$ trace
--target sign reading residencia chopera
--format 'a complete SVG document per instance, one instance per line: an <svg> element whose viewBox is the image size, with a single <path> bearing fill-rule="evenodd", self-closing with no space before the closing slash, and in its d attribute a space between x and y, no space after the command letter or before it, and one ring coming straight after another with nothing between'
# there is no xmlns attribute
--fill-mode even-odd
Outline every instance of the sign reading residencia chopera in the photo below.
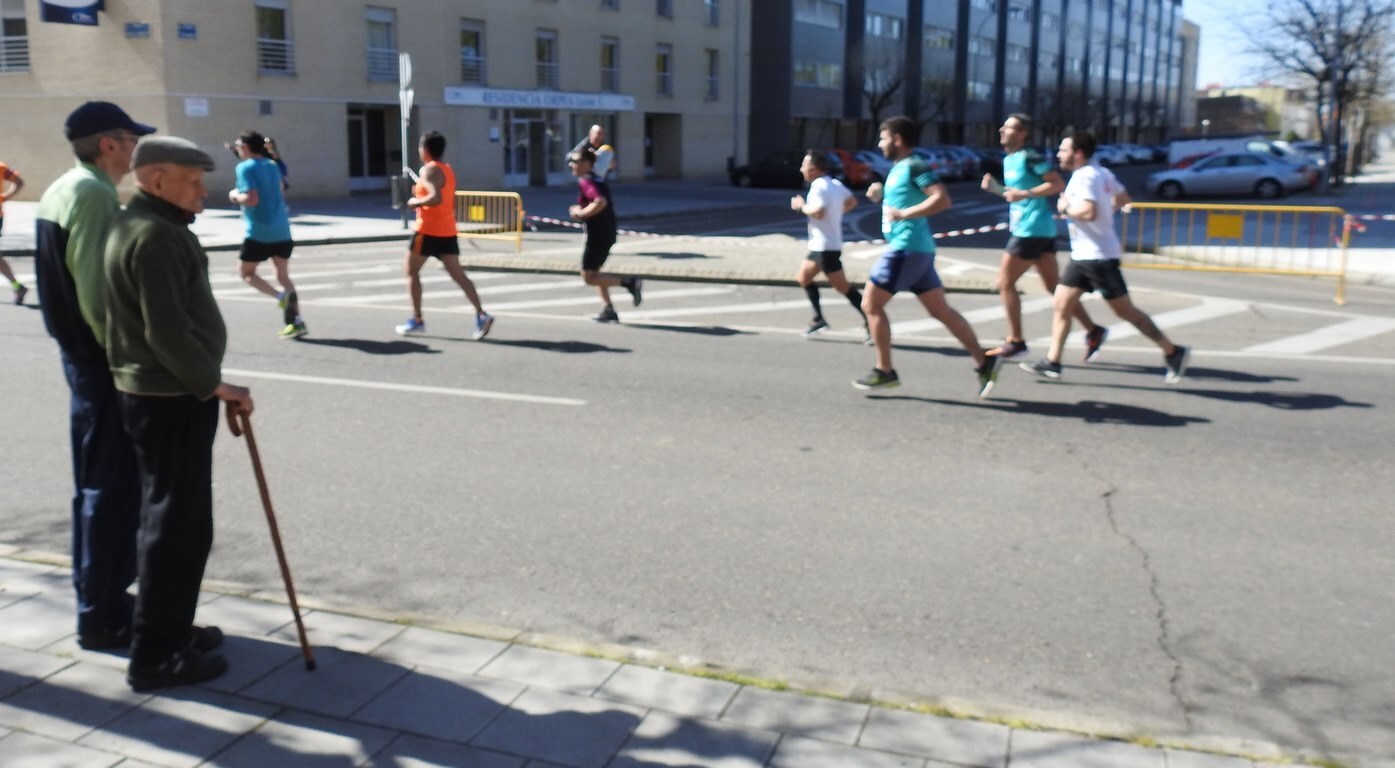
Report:
<svg viewBox="0 0 1395 768"><path fill-rule="evenodd" d="M479 106L501 108L550 109L600 111L632 111L636 108L634 96L618 94L499 89L470 87L445 87L444 92L444 102L449 105L462 106Z"/></svg>

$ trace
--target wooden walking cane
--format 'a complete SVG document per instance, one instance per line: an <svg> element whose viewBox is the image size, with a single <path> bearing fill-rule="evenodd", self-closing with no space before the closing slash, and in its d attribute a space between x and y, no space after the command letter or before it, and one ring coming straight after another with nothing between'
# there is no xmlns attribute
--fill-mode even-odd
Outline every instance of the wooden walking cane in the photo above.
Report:
<svg viewBox="0 0 1395 768"><path fill-rule="evenodd" d="M236 408L234 403L228 402L226 412L229 429L235 437L245 436L255 475L275 551L298 632L299 639L306 670L313 671L317 668L313 652L308 640L296 598L291 575L284 552L266 481L259 457L249 417L246 413Z"/></svg>

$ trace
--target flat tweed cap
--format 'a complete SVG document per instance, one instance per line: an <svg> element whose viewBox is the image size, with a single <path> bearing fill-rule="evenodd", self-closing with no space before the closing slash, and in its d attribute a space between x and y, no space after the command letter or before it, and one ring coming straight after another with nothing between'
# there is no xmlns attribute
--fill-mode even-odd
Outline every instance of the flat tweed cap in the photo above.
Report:
<svg viewBox="0 0 1395 768"><path fill-rule="evenodd" d="M216 167L213 159L193 142L183 138L171 136L149 136L140 140L133 154L132 167L139 168L149 165L167 163L200 168L206 171L213 171Z"/></svg>

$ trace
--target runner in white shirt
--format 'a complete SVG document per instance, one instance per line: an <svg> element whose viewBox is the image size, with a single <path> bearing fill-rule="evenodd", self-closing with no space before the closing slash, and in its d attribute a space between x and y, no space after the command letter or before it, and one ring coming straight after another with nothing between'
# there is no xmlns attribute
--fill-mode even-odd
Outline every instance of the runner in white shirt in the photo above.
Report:
<svg viewBox="0 0 1395 768"><path fill-rule="evenodd" d="M799 169L810 186L807 199L799 195L792 196L790 209L808 216L808 255L796 276L797 283L805 290L813 308L813 317L803 334L807 338L830 327L821 312L819 289L814 280L822 270L831 285L847 298L862 319L865 344L870 342L866 317L861 308L862 294L846 280L841 261L843 216L857 205L855 197L842 182L828 175L829 161L824 153L809 149Z"/></svg>
<svg viewBox="0 0 1395 768"><path fill-rule="evenodd" d="M1184 374L1190 350L1170 341L1147 315L1133 305L1120 268L1122 247L1114 226L1114 212L1131 202L1127 192L1111 171L1091 162L1097 143L1092 133L1079 132L1062 140L1057 157L1062 168L1073 173L1058 201L1057 211L1068 219L1071 244L1071 260L1054 293L1052 342L1047 357L1032 363L1020 363L1021 369L1054 380L1061 376L1061 359L1072 316L1084 293L1097 289L1117 316L1133 325L1161 348L1165 356L1165 381L1170 384L1178 383Z"/></svg>

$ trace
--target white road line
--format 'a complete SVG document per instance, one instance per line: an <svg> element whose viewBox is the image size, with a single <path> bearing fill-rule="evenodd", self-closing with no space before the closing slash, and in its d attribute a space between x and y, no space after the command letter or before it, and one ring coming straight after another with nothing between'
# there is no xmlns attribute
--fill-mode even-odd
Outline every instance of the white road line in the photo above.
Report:
<svg viewBox="0 0 1395 768"><path fill-rule="evenodd" d="M1000 304L960 313L970 324L994 321L1005 318L1005 311ZM933 318L925 318L892 324L893 334L907 334L944 327L939 321ZM1022 314L1026 315L1050 310L1052 305L1052 297L1045 297L1021 302ZM917 301L906 305L914 309L921 307Z"/></svg>
<svg viewBox="0 0 1395 768"><path fill-rule="evenodd" d="M1258 353L1271 353L1304 354L1350 343L1395 330L1395 320L1380 318L1361 318L1351 320L1304 333L1244 348L1241 352Z"/></svg>
<svg viewBox="0 0 1395 768"><path fill-rule="evenodd" d="M553 281L477 288L477 293L484 296L521 292L572 289L577 289L582 287L578 280L572 281ZM333 297L321 300L324 303L344 304L357 303L388 303L400 301L406 294L404 289L388 293ZM423 298L436 298L452 296L464 296L459 288L454 286L449 289L423 292ZM451 282L450 276L434 276L422 280L423 284L432 283ZM471 278L478 282L477 278Z"/></svg>
<svg viewBox="0 0 1395 768"><path fill-rule="evenodd" d="M504 302L492 302L485 307L491 313L513 310L549 307L596 305L600 303L594 293L586 296L557 299ZM735 289L728 287L709 287L707 288L679 289L664 291L644 291L644 298L684 298L732 293ZM380 307L380 303L367 302L361 303L359 299L354 297L338 297L330 299L320 299L313 302L302 302L310 304L371 308ZM431 313L457 311L474 313L468 304L463 307L429 307ZM454 296L464 299L458 288L454 291L423 293L424 297L439 296ZM405 300L405 292L396 298Z"/></svg>
<svg viewBox="0 0 1395 768"><path fill-rule="evenodd" d="M348 268L329 270L292 270L292 279L312 278L358 274L379 274L387 272L394 268L387 265L378 265L372 267ZM220 271L216 274L211 274L209 280L210 284L238 283L242 282L241 276L235 273L224 273ZM274 277L274 271L266 268L263 272L263 277ZM298 291L301 286L297 286Z"/></svg>
<svg viewBox="0 0 1395 768"><path fill-rule="evenodd" d="M501 400L549 405L582 406L587 404L585 400L489 391L346 379L224 368L223 373L235 378L262 379L369 389Z"/></svg>
<svg viewBox="0 0 1395 768"><path fill-rule="evenodd" d="M1164 331L1190 324L1198 323L1248 311L1252 307L1250 303L1236 300L1207 298L1199 305L1184 309L1150 315L1155 325ZM1108 340L1112 342L1142 335L1131 323L1119 322L1108 326L1109 333ZM1069 344L1084 344L1084 332L1074 332L1068 340ZM1050 336L1032 340L1032 344L1050 345Z"/></svg>
<svg viewBox="0 0 1395 768"><path fill-rule="evenodd" d="M299 282L301 275L293 275L298 294L320 291L356 289L389 285L402 285L403 289L392 296L405 295L405 277L397 277L377 280L321 283L307 283ZM218 298L262 299L267 297L249 286L241 285L234 287L215 289L213 293ZM512 275L505 273L489 273L470 277L476 282L506 279ZM422 277L422 284L451 283L453 279L448 275L430 275ZM483 293L490 289L481 287L480 292ZM272 276L266 275L269 280L273 280Z"/></svg>
<svg viewBox="0 0 1395 768"><path fill-rule="evenodd" d="M762 302L678 308L625 312L623 317L626 321L635 320L645 320L684 316L777 311L801 307L809 307L808 299L773 302Z"/></svg>

